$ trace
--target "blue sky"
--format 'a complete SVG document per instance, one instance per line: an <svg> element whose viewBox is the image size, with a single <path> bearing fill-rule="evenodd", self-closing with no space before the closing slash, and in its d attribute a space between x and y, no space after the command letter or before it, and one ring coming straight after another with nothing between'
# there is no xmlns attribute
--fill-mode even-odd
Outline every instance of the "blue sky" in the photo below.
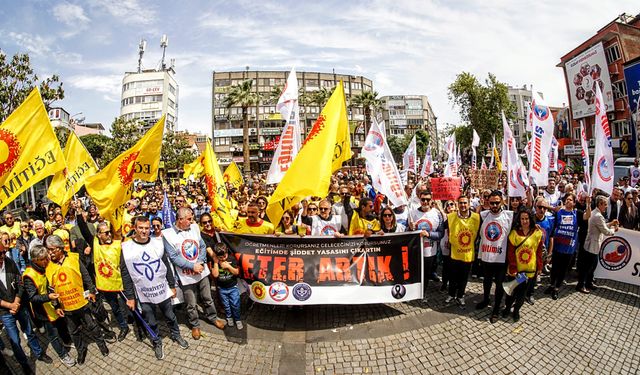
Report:
<svg viewBox="0 0 640 375"><path fill-rule="evenodd" d="M60 104L71 113L83 112L87 122L101 122L107 127L119 113L121 83L124 71L134 71L137 65L137 46L141 38L147 39L147 50L143 62L145 68L154 68L161 59L160 38L165 33L169 38L167 57L176 59L176 78L180 86L178 129L211 133L211 72L241 69L281 69L314 70L363 75L374 80L374 88L380 95L421 94L428 96L440 124L459 121L456 110L447 99L447 87L460 71L468 71L484 79L489 71L504 82L514 86L533 85L553 106L568 103L562 70L555 67L560 57L584 41L621 13L636 14L640 11L637 1L444 1L415 0L381 1L203 1L90 0L86 1L4 0L0 12L0 47L5 53L28 52L38 75L59 74L64 83L66 97Z"/></svg>

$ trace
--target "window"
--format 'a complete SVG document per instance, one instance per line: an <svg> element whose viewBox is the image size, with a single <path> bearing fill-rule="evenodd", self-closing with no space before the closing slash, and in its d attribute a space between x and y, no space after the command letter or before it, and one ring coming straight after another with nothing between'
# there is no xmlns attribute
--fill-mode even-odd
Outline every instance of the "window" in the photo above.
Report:
<svg viewBox="0 0 640 375"><path fill-rule="evenodd" d="M613 82L612 85L613 95L615 99L619 99L623 98L627 95L625 82L623 80L619 80L621 81Z"/></svg>
<svg viewBox="0 0 640 375"><path fill-rule="evenodd" d="M361 90L362 88L362 84L358 82L355 82L351 83L351 88L354 90Z"/></svg>
<svg viewBox="0 0 640 375"><path fill-rule="evenodd" d="M613 44L613 45L605 49L605 52L607 63L610 64L620 59L621 58L621 54L619 49L618 44Z"/></svg>
<svg viewBox="0 0 640 375"><path fill-rule="evenodd" d="M629 126L629 124L627 120L622 120L620 121L614 121L612 124L612 137L614 138L618 138L623 136L627 136L631 134L631 130Z"/></svg>
<svg viewBox="0 0 640 375"><path fill-rule="evenodd" d="M228 86L232 83L231 82L229 79L217 79L215 82L215 86L217 87L221 87ZM171 89L170 90L171 92Z"/></svg>
<svg viewBox="0 0 640 375"><path fill-rule="evenodd" d="M175 102L173 100L169 99L168 100L168 106L173 109L175 109Z"/></svg>
<svg viewBox="0 0 640 375"><path fill-rule="evenodd" d="M573 140L579 140L581 139L580 128L578 127L574 127L573 130Z"/></svg>
<svg viewBox="0 0 640 375"><path fill-rule="evenodd" d="M175 95L176 91L175 87L173 85L169 84L169 92Z"/></svg>

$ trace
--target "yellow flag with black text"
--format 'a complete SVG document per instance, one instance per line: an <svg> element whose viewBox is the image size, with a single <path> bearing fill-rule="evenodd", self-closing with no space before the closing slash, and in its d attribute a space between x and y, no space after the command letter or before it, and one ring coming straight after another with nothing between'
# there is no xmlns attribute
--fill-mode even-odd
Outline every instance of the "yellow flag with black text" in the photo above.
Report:
<svg viewBox="0 0 640 375"><path fill-rule="evenodd" d="M502 171L502 165L499 153L496 147L494 145L493 150L493 154L495 159L496 165L498 171Z"/></svg>
<svg viewBox="0 0 640 375"><path fill-rule="evenodd" d="M93 159L80 140L74 132L70 132L65 147L63 151L66 162L66 168L55 174L52 180L47 193L48 198L62 207L63 213L66 215L69 203L73 196L84 184L87 178L97 173L98 169Z"/></svg>
<svg viewBox="0 0 640 375"><path fill-rule="evenodd" d="M41 98L38 88L34 88L24 101L0 126L0 210L6 206L23 192L36 183L48 176L52 175L65 168L65 162L62 150L51 125L47 112Z"/></svg>
<svg viewBox="0 0 640 375"><path fill-rule="evenodd" d="M234 224L234 220L231 214L231 204L228 198L226 186L223 176L216 158L215 152L208 140L203 154L204 158L204 172L205 182L208 194L209 201L211 205L211 214L214 219L214 224L224 230L229 231L233 229Z"/></svg>
<svg viewBox="0 0 640 375"><path fill-rule="evenodd" d="M223 178L226 183L230 183L236 189L240 187L244 182L242 175L237 165L233 160L224 171Z"/></svg>
<svg viewBox="0 0 640 375"><path fill-rule="evenodd" d="M349 160L352 154L349 135L349 130L344 90L342 82L340 82L314 124L301 149L277 187L269 202L266 211L269 218L274 225L278 224L283 213L292 206L303 198L309 196L326 196L329 189L332 173L341 168L344 161Z"/></svg>
<svg viewBox="0 0 640 375"><path fill-rule="evenodd" d="M165 117L163 116L134 146L121 154L112 161L102 170L96 174L86 179L85 187L102 216L110 222L115 230L119 230L123 224L124 204L131 198L134 186L134 179L150 182L156 181L162 145Z"/></svg>

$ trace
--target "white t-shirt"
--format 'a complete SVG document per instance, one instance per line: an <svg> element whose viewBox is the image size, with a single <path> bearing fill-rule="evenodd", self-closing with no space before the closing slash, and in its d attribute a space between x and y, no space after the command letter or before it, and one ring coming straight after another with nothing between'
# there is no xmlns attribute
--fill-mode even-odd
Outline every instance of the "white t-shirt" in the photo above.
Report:
<svg viewBox="0 0 640 375"><path fill-rule="evenodd" d="M424 230L428 232L434 232L440 225L444 219L440 211L435 208L431 208L429 211L423 212L417 209L410 211L410 221L413 225L414 230ZM437 253L437 242L431 240L427 237L423 237L423 256L426 257L435 256Z"/></svg>
<svg viewBox="0 0 640 375"><path fill-rule="evenodd" d="M506 263L507 242L513 219L513 211L503 210L499 214L494 214L489 210L481 211L482 224L480 228L480 257L482 261L490 263Z"/></svg>

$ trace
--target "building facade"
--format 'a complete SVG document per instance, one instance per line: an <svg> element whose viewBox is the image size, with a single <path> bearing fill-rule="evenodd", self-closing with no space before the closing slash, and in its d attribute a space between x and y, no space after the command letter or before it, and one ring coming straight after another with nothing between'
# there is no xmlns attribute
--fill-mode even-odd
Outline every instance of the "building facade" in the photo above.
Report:
<svg viewBox="0 0 640 375"><path fill-rule="evenodd" d="M136 120L143 124L143 130L146 130L152 126L161 118L163 114L166 114L165 123L168 129L174 129L177 123L178 117L178 85L174 77L175 72L172 66L171 67L159 70L154 69L137 72L126 72L122 84L121 108L120 116L126 120Z"/></svg>
<svg viewBox="0 0 640 375"><path fill-rule="evenodd" d="M508 86L508 92L509 100L516 106L513 115L515 119L511 125L514 137L517 141L518 150L522 151L526 146L528 139L526 128L526 115L527 111L526 108L529 107L532 101L532 92L531 88L527 88L527 84L520 87L516 87ZM543 97L542 93L537 93L542 97Z"/></svg>
<svg viewBox="0 0 640 375"><path fill-rule="evenodd" d="M413 135L418 130L424 130L429 136L432 148L437 149L438 145L437 118L434 113L427 97L423 95L397 95L395 96L385 96L381 98L383 102L383 110L382 117L386 125L385 130L388 136L396 136Z"/></svg>
<svg viewBox="0 0 640 375"><path fill-rule="evenodd" d="M214 148L220 164L227 165L232 161L243 165L243 122L241 106L226 107L223 102L231 88L250 78L253 82L252 87L261 99L256 105L248 108L249 128L250 162L258 167L251 170L268 170L283 127L285 122L276 108L278 98L290 71L245 71L213 72L212 79L212 128ZM322 89L332 90L342 79L346 97L349 123L352 134L352 147L357 154L364 142L364 113L362 108L349 105L352 98L365 91L373 91L373 82L366 77L332 73L297 71L300 100L300 119L302 130L306 136L322 109L322 104L314 101L314 93Z"/></svg>
<svg viewBox="0 0 640 375"><path fill-rule="evenodd" d="M570 100L569 123L572 146L579 146L580 121L584 122L586 135L592 148L594 146L593 129L595 122L594 109L596 84L600 86L605 104L611 132L614 157L635 156L637 131L632 124L627 91L623 68L626 63L640 56L640 14L633 16L622 14L599 30L590 38L563 56L557 66L564 69L567 92Z"/></svg>

